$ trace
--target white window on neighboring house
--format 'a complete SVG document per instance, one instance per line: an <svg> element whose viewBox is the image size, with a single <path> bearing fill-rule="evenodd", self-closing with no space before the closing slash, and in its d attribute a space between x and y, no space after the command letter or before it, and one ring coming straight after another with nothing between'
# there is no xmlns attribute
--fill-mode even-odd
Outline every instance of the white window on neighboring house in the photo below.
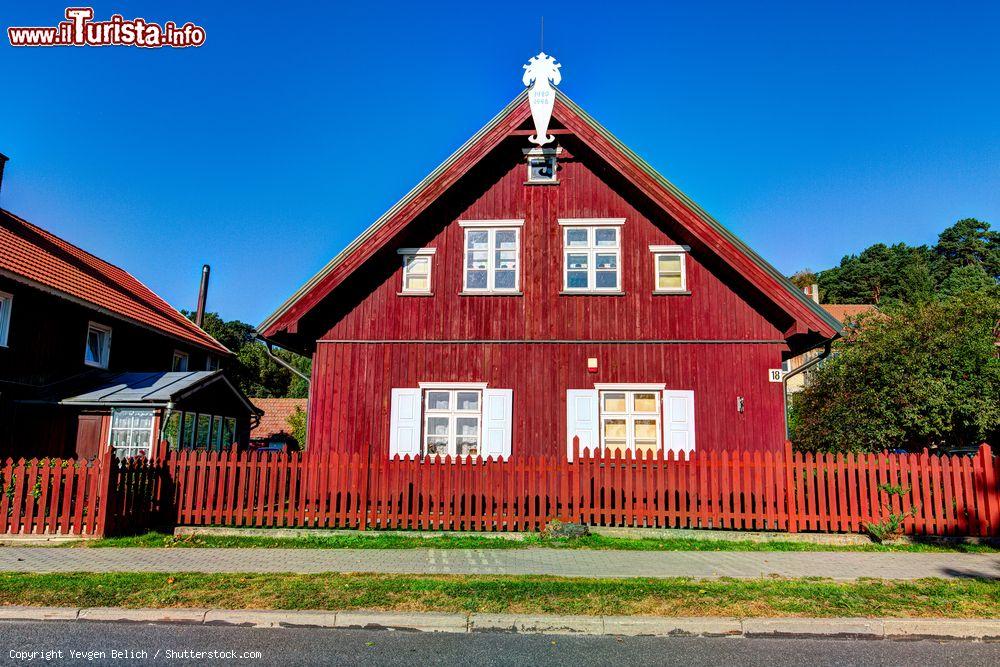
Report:
<svg viewBox="0 0 1000 667"><path fill-rule="evenodd" d="M455 390L441 389L426 389L424 393L424 422L423 453L427 455L435 455L468 456L475 457L479 456L482 425L482 394L480 390L459 389Z"/></svg>
<svg viewBox="0 0 1000 667"><path fill-rule="evenodd" d="M435 252L435 248L402 248L397 251L402 257L402 281L401 294L431 294L432 290L431 278L432 274L432 259Z"/></svg>
<svg viewBox="0 0 1000 667"><path fill-rule="evenodd" d="M600 421L602 446L607 450L618 451L621 455L627 451L637 455L654 456L661 448L661 411L659 391L649 391L605 390L600 392Z"/></svg>
<svg viewBox="0 0 1000 667"><path fill-rule="evenodd" d="M0 292L0 347L6 347L8 344L8 338L12 309L13 295L5 292Z"/></svg>
<svg viewBox="0 0 1000 667"><path fill-rule="evenodd" d="M172 371L179 372L185 372L188 370L189 362L189 355L186 353L181 351L175 350L173 354L172 367Z"/></svg>
<svg viewBox="0 0 1000 667"><path fill-rule="evenodd" d="M520 235L520 227L524 221L460 221L459 225L465 228L464 250L463 293L519 293Z"/></svg>
<svg viewBox="0 0 1000 667"><path fill-rule="evenodd" d="M668 294L673 293L687 293L686 270L686 258L689 248L685 246L657 246L651 245L650 249L653 254L654 264L654 293Z"/></svg>
<svg viewBox="0 0 1000 667"><path fill-rule="evenodd" d="M88 365L103 368L108 368L109 360L112 329L109 327L92 322L88 324L84 362Z"/></svg>
<svg viewBox="0 0 1000 667"><path fill-rule="evenodd" d="M152 409L112 408L109 444L118 458L130 458L136 456L151 456L153 440L153 430L154 414Z"/></svg>
<svg viewBox="0 0 1000 667"><path fill-rule="evenodd" d="M568 292L596 293L605 292L617 293L621 291L621 225L623 220L559 220L563 233L564 258L563 291Z"/></svg>

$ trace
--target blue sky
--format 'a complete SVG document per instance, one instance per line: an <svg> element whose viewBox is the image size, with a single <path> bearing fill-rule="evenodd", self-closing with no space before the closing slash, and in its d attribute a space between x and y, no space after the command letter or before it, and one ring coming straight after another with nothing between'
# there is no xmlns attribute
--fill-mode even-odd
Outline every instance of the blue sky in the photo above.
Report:
<svg viewBox="0 0 1000 667"><path fill-rule="evenodd" d="M545 14L545 49L563 62L563 90L782 271L825 268L874 242L932 243L939 231L960 217L980 217L1000 228L1000 7L996 2L574 3L270 3L94 2L98 20L117 12L158 22L190 20L205 27L208 41L199 49L72 48L16 49L0 44L0 151L11 157L0 198L0 205L129 270L180 309L194 307L201 263L214 266L209 309L256 324L520 91L521 64L539 49L539 14ZM1 25L55 25L67 5L39 0L0 7Z"/></svg>

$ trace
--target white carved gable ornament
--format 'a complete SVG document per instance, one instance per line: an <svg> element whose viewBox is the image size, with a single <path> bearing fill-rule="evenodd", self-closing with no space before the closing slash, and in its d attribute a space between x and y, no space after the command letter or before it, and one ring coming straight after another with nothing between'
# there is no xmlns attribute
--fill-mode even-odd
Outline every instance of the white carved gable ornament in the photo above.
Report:
<svg viewBox="0 0 1000 667"><path fill-rule="evenodd" d="M535 128L535 134L528 138L530 142L540 146L553 141L554 137L547 132L554 104L555 92L553 85L559 85L561 81L560 64L556 63L555 58L541 52L536 56L531 58L527 65L522 66L525 71L522 79L524 86L530 86L529 93L529 102L533 121Z"/></svg>

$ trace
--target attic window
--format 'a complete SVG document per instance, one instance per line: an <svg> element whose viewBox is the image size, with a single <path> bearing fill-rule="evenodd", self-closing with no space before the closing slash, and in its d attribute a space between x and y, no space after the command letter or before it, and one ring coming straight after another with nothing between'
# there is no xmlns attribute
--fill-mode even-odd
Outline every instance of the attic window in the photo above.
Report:
<svg viewBox="0 0 1000 667"><path fill-rule="evenodd" d="M189 362L189 356L187 353L177 350L173 352L172 371L177 372L185 372L188 370Z"/></svg>
<svg viewBox="0 0 1000 667"><path fill-rule="evenodd" d="M111 338L111 328L92 322L88 324L84 361L86 365L102 368L108 368Z"/></svg>
<svg viewBox="0 0 1000 667"><path fill-rule="evenodd" d="M435 248L402 248L397 251L402 257L403 270L402 277L401 295L411 294L428 295L432 293L431 286L432 259L435 252Z"/></svg>
<svg viewBox="0 0 1000 667"><path fill-rule="evenodd" d="M557 156L561 149L543 149L538 148L526 150L527 160L527 183L531 184L552 183L558 183L557 176Z"/></svg>
<svg viewBox="0 0 1000 667"><path fill-rule="evenodd" d="M0 292L0 347L6 347L8 343L8 336L13 297L10 293Z"/></svg>

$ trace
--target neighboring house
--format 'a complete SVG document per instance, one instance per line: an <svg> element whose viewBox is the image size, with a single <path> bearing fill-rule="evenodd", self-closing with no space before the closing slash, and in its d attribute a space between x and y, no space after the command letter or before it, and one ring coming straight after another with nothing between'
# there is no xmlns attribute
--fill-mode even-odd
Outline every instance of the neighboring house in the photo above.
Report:
<svg viewBox="0 0 1000 667"><path fill-rule="evenodd" d="M158 433L158 411L165 405L151 406L141 400L116 403L104 394L92 405L80 399L123 384L145 383L151 388L174 379L167 372L189 375L196 371L216 371L231 352L125 271L106 262L7 211L0 209L0 457L92 455L111 442L125 451L149 453ZM200 377L196 383L204 392L210 429L216 416L221 429L229 418L243 425L245 438L253 408L229 383ZM222 411L207 408L221 403L246 405ZM231 401L212 396L222 389L231 394Z"/></svg>
<svg viewBox="0 0 1000 667"><path fill-rule="evenodd" d="M254 448L271 447L269 448L298 450L304 448L305 443L298 442L292 433L289 420L297 410L307 411L307 399L287 398L261 398L255 397L250 399L256 408L262 413L259 422L250 433L250 446Z"/></svg>
<svg viewBox="0 0 1000 667"><path fill-rule="evenodd" d="M877 306L870 304L819 304L823 309L845 326L853 326L859 317L869 313L878 312ZM783 361L783 371L787 373L798 368L822 354L823 349L819 347ZM788 378L785 383L787 392L791 394L802 391L808 384L811 370L807 369ZM819 292L818 285L814 284L803 288L803 292L817 303L819 303Z"/></svg>
<svg viewBox="0 0 1000 667"><path fill-rule="evenodd" d="M838 336L839 323L561 93L557 91L550 129L556 141L543 149L532 148L527 138L534 133L527 94L522 94L341 253L257 328L267 340L313 358L309 410L309 449L359 452L371 456L450 454L475 457L568 455L575 436L586 446L637 452L781 448L785 438L782 383L773 380L783 360Z"/></svg>

